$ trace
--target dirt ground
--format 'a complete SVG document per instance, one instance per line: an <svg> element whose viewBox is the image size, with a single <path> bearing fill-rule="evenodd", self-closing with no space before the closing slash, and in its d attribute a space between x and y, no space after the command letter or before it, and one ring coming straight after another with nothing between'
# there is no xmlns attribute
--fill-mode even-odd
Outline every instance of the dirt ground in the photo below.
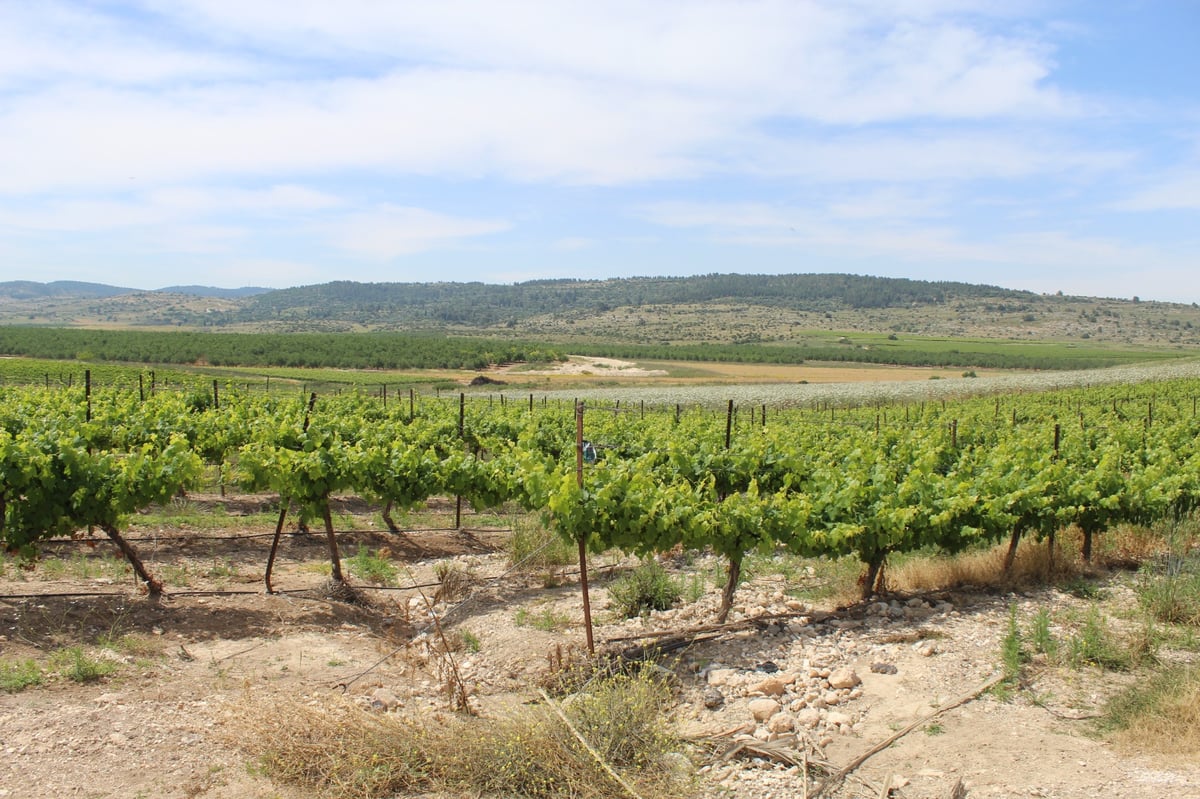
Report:
<svg viewBox="0 0 1200 799"><path fill-rule="evenodd" d="M48 670L43 684L0 695L0 797L292 798L312 795L259 776L226 720L279 701L330 702L347 694L368 708L440 711L447 707L434 661L420 643L437 590L433 564L452 562L474 578L463 597L437 596L435 609L448 629L477 642L455 656L478 711L491 715L531 698L556 651L583 645L582 602L573 574L508 570L505 530L384 532L365 512L354 531L340 534L347 556L357 544L389 550L401 586L426 585L421 591L363 589L372 602L364 607L321 598L324 535L284 534L274 584L285 593L267 595L261 583L271 528L233 525L226 530L140 530L138 545L151 568L167 578L169 596L156 603L140 595L121 569L86 568L112 547L75 542L46 547L68 565L58 572L19 570L10 559L0 576L0 661L53 661L53 652L76 645L116 669L97 681L77 682ZM804 795L797 769L762 758L704 759L701 754L741 741L791 743L837 766L985 683L999 668L999 650L1012 602L1024 619L1044 607L1064 618L1087 602L1051 588L1015 595L962 591L860 606L834 613L793 599L783 578L764 576L741 587L732 618L741 627L688 649L671 664L678 677L677 703L669 712L684 735L721 741L695 750L698 797L796 797ZM1089 670L1047 670L1007 702L988 693L928 720L854 771L836 796L879 797L890 783L893 797L949 797L960 778L969 798L1200 797L1200 766L1119 750L1094 733L1093 719L1106 696L1136 677ZM638 620L618 620L607 608L605 585L625 564L601 557L592 566L597 642L604 648L627 646L613 639L711 624L719 592L711 583L699 601ZM756 723L753 703L773 699L779 707ZM686 568L712 572L703 557Z"/></svg>

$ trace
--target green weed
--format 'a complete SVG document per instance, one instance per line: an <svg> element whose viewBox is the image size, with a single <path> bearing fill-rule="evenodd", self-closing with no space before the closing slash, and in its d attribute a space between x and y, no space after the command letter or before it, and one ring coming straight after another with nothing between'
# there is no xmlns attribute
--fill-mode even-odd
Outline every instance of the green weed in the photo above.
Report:
<svg viewBox="0 0 1200 799"><path fill-rule="evenodd" d="M1094 665L1107 669L1120 671L1129 669L1133 664L1133 658L1128 648L1115 639L1100 611L1093 607L1090 611L1081 629L1067 641L1067 658L1070 665L1077 668L1083 665Z"/></svg>
<svg viewBox="0 0 1200 799"><path fill-rule="evenodd" d="M117 671L117 664L109 660L92 657L80 646L73 646L58 650L50 656L50 666L60 675L73 681L83 683L97 681Z"/></svg>
<svg viewBox="0 0 1200 799"><path fill-rule="evenodd" d="M0 690L9 693L15 693L30 687L41 684L43 677L42 669L32 658L16 661L0 661Z"/></svg>
<svg viewBox="0 0 1200 799"><path fill-rule="evenodd" d="M577 548L541 523L534 517L514 517L511 523L512 532L508 542L508 558L511 565L519 565L532 571L546 571L575 563L578 557Z"/></svg>
<svg viewBox="0 0 1200 799"><path fill-rule="evenodd" d="M619 578L608 586L609 599L617 613L626 618L632 618L654 610L666 610L679 601L683 593L683 588L679 580L669 575L659 562L653 558L648 558L640 563L635 569Z"/></svg>
<svg viewBox="0 0 1200 799"><path fill-rule="evenodd" d="M1058 654L1058 643L1053 636L1050 629L1049 609L1042 607L1033 618L1030 637L1035 653L1043 654L1052 659Z"/></svg>
<svg viewBox="0 0 1200 799"><path fill-rule="evenodd" d="M514 623L521 627L530 627L545 632L552 632L564 629L570 626L571 620L568 615L555 611L549 607L545 607L539 612L530 612L526 607L519 607L514 615Z"/></svg>
<svg viewBox="0 0 1200 799"><path fill-rule="evenodd" d="M1022 666L1026 660L1026 655L1022 646L1022 639L1017 617L1017 607L1014 602L1010 607L1007 632L1001 642L1001 660L1004 673L1007 681L1014 682L1019 676Z"/></svg>
<svg viewBox="0 0 1200 799"><path fill-rule="evenodd" d="M388 586L393 586L397 584L398 569L385 557L378 551L372 553L365 547L361 545L357 549L356 554L347 560L350 571L356 576L372 584Z"/></svg>

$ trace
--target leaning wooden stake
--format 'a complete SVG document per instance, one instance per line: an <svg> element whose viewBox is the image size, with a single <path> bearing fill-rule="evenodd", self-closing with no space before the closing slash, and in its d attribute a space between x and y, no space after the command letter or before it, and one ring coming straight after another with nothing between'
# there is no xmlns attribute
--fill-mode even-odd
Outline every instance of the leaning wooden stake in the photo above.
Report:
<svg viewBox="0 0 1200 799"><path fill-rule="evenodd" d="M842 768L827 777L810 799L817 799L834 789L851 773L871 757L884 750L915 729L924 725L938 716L973 700L1005 679L1005 673L999 673L990 678L978 688L947 704L912 723L858 757Z"/></svg>
<svg viewBox="0 0 1200 799"><path fill-rule="evenodd" d="M578 553L580 568L580 585L582 597L587 647L589 655L594 656L595 651L588 579L586 544L585 539L581 536L578 540ZM584 403L576 401L576 468L577 484L581 490L584 484L583 475L583 445Z"/></svg>

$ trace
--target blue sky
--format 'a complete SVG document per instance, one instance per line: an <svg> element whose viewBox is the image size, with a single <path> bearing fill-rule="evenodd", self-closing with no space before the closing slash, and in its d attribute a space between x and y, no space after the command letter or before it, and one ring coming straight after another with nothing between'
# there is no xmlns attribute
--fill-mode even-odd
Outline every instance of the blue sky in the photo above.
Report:
<svg viewBox="0 0 1200 799"><path fill-rule="evenodd" d="M83 280L147 289L176 284L291 286L338 280L511 282L539 278L829 271L996 284L1035 291L1200 302L1200 3L1195 0L721 0L412 2L273 0L151 0L121 3L0 0L0 279Z"/></svg>

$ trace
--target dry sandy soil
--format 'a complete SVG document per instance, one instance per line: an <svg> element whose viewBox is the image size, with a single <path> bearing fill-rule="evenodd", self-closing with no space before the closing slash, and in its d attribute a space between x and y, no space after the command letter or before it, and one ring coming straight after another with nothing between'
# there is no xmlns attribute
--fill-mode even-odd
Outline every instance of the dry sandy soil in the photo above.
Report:
<svg viewBox="0 0 1200 799"><path fill-rule="evenodd" d="M445 710L434 665L412 639L429 617L417 591L368 591L373 605L362 607L318 598L324 536L285 534L274 585L289 592L269 596L261 590L268 529L236 526L221 531L153 530L138 544L153 567L183 583L158 604L141 597L125 575L85 578L72 572L109 545L70 544L49 548L68 559L65 573L19 572L9 560L0 581L0 660L47 659L54 650L73 645L117 665L112 675L84 684L50 674L42 685L0 696L0 797L178 797L218 799L310 796L256 774L227 719L281 701L334 702L345 693L368 707L374 699L401 712ZM748 624L686 650L672 666L678 675L677 703L669 712L687 736L768 737L768 723L815 757L841 765L934 709L980 687L996 670L1010 602L1025 619L1044 606L1065 616L1085 602L1051 588L1017 596L961 591L852 608L829 615L791 599L781 578L763 577L740 588L733 620L782 613L780 621ZM1122 751L1092 733L1091 719L1106 696L1132 678L1093 671L1048 671L1008 702L987 693L922 725L855 771L837 796L879 797L889 779L893 797L948 797L960 778L970 798L1200 797L1200 767ZM468 631L479 640L478 652L460 651L457 664L481 713L495 713L531 697L557 646L580 646L582 605L574 578L547 589L540 573L506 573L505 530L417 531L398 535L370 530L370 515L342 538L347 555L357 543L390 549L403 585L432 582L432 564L451 559L477 577L470 599L445 619L448 628ZM696 795L708 797L797 797L803 795L798 770L751 757L707 764L698 753ZM712 623L717 598L715 587L695 603L641 620L619 621L606 609L605 582L624 564L600 559L593 576L598 641ZM779 702L779 711L757 724L751 710L766 694ZM838 689L848 670L856 678Z"/></svg>

